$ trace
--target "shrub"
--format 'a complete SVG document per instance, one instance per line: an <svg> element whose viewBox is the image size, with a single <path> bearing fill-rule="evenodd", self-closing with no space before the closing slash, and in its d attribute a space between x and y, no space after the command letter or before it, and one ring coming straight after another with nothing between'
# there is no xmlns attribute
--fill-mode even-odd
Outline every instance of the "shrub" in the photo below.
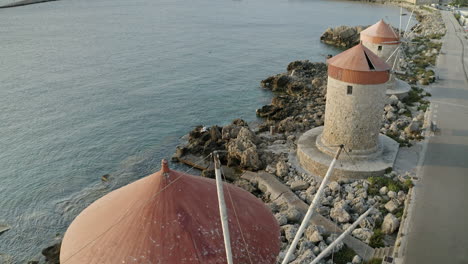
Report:
<svg viewBox="0 0 468 264"><path fill-rule="evenodd" d="M342 249L333 255L333 257L334 263L339 264L346 264L350 262L352 262L353 257L356 255L355 251L345 245Z"/></svg>
<svg viewBox="0 0 468 264"><path fill-rule="evenodd" d="M385 246L383 242L384 235L381 230L382 229L375 229L374 232L375 233L371 236L369 245L374 248L383 247Z"/></svg>

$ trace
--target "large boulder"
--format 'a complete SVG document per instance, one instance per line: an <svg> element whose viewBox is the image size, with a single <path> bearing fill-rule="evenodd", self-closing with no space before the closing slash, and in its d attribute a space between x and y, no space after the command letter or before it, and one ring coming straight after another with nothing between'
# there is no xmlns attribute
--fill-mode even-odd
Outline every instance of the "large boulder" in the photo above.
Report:
<svg viewBox="0 0 468 264"><path fill-rule="evenodd" d="M327 44L335 46L349 48L359 43L360 39L360 32L367 27L359 26L354 27L344 26L339 26L334 28L329 28L324 32L320 38L321 41Z"/></svg>
<svg viewBox="0 0 468 264"><path fill-rule="evenodd" d="M345 223L349 222L351 218L349 214L345 209L341 208L332 208L330 212L330 217L336 221L340 223Z"/></svg>
<svg viewBox="0 0 468 264"><path fill-rule="evenodd" d="M399 220L392 214L390 213L386 215L382 224L382 232L386 234L391 234L395 232L398 228L400 223Z"/></svg>
<svg viewBox="0 0 468 264"><path fill-rule="evenodd" d="M259 157L259 154L257 150L257 147L254 142L256 139L255 135L251 131L244 127L240 128L236 139L232 140L227 144L228 158L228 164L233 165L237 163L242 167L247 169L256 170L262 169L263 165Z"/></svg>
<svg viewBox="0 0 468 264"><path fill-rule="evenodd" d="M358 228L354 230L353 229L352 234L353 236L364 242L369 243L371 236L372 238L373 232L373 231L367 228Z"/></svg>

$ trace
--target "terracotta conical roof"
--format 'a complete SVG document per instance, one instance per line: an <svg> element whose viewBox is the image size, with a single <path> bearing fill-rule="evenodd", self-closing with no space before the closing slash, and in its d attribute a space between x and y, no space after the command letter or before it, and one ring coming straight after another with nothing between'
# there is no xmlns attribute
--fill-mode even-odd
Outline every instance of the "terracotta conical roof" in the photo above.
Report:
<svg viewBox="0 0 468 264"><path fill-rule="evenodd" d="M168 169L166 161L160 171L112 192L93 203L87 208L72 222L63 239L60 258L61 263L92 264L141 263L157 263L170 264L199 263L207 264L227 263L226 259L215 181L210 179L190 175ZM224 184L233 256L235 263L259 263L274 264L280 248L278 223L268 208L255 196L233 185ZM235 217L235 208L238 218Z"/></svg>
<svg viewBox="0 0 468 264"><path fill-rule="evenodd" d="M397 34L389 24L385 23L382 18L382 20L364 30L360 33L360 37L361 41L365 42L369 42L377 44L391 45L395 45L399 44L399 38Z"/></svg>
<svg viewBox="0 0 468 264"><path fill-rule="evenodd" d="M376 84L385 83L389 78L389 74L390 66L362 44L359 44L327 60L328 66L328 75L333 78L345 82L360 84Z"/></svg>

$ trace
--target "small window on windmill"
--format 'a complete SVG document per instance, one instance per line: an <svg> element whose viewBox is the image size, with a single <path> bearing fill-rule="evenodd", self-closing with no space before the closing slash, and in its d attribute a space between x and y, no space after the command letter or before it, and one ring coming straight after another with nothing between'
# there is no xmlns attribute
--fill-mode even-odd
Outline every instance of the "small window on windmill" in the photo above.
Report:
<svg viewBox="0 0 468 264"><path fill-rule="evenodd" d="M350 95L352 94L353 87L348 85L347 88L347 94Z"/></svg>
<svg viewBox="0 0 468 264"><path fill-rule="evenodd" d="M382 51L382 46L378 46L378 51Z"/></svg>

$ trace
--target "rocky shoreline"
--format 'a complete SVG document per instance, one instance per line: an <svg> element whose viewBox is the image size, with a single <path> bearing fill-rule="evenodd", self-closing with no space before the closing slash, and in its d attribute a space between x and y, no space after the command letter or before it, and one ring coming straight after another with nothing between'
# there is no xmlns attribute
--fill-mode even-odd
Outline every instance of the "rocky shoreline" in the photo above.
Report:
<svg viewBox="0 0 468 264"><path fill-rule="evenodd" d="M266 173L273 175L303 201L309 205L318 187L320 181L301 171L292 159L296 149L296 139L304 132L314 127L323 125L324 120L327 77L326 64L307 61L294 61L287 66L286 72L271 76L260 82L261 86L272 91L275 95L270 104L257 109L256 114L265 120L257 127L252 129L245 121L238 119L223 127L214 126L209 128L198 127L189 133L187 145L179 146L172 160L184 162L184 156L201 157L217 150L222 152L221 159L226 168L230 168L227 178L233 183L255 194L266 202L271 208L282 228L283 255L287 246L292 239L303 216L298 210L272 201L268 192L254 181L248 181L241 177L243 172L248 171ZM396 234L403 217L405 201L412 184L412 173L390 171L383 177L374 177L363 180L342 180L330 182L327 187L318 212L333 222L341 229L345 229L361 214L372 206L377 209L368 216L351 235L375 249L388 247L392 249L396 241ZM417 44L404 46L406 56L402 60L402 70L408 73L397 77L413 85L409 95L401 100L394 96L389 97L385 106L382 121L381 133L391 137L403 147L410 147L422 140L430 127L425 118L425 113L430 103L423 98L430 96L421 86L436 81L435 60L440 50L441 44L440 38L445 34L444 24L439 19L440 14L423 10L415 10L419 21L410 40ZM311 225L300 242L293 263L308 263L338 236L320 225ZM335 46L347 47L356 43L364 26L331 28L325 32L322 41ZM343 243L334 252L334 261L330 258L322 263L361 263L364 259ZM334 32L346 32L346 37L330 38ZM202 174L209 177L214 175L209 165Z"/></svg>
<svg viewBox="0 0 468 264"><path fill-rule="evenodd" d="M293 61L287 67L285 72L271 76L260 82L262 87L275 93L271 103L256 110L256 116L263 118L263 122L255 127L240 119L233 120L229 125L207 127L199 126L189 132L186 142L177 148L172 159L200 169L203 176L214 177L213 165L204 159L214 151L218 151L222 163L223 173L228 181L252 193L263 200L271 209L281 226L282 251L279 260L284 256L287 246L291 241L304 215L298 208L273 197L271 191L248 174L264 173L289 189L297 199L306 204L310 203L318 188L320 180L312 177L302 171L294 160L297 139L304 132L315 127L322 126L324 122L327 82L327 68L325 62ZM412 184L412 174L407 172L388 171L383 177L360 180L342 180L330 182L326 188L324 197L318 210L321 216L334 225L336 229L319 225L309 226L300 242L292 264L308 263L338 236L336 230L344 229L357 219L359 215L372 206L376 209L352 233L353 237L372 248L391 248L396 242L398 229L402 220L405 203ZM397 77L413 85L408 97L401 100L394 96L388 98L382 118L381 133L389 136L399 142L402 147L410 147L423 139L430 125L425 118L425 113L430 103L423 98L430 96L421 86L436 81L435 60L440 50L440 39L444 33L443 25L437 14L422 10L417 10L419 25L411 41L419 45L405 47L406 58L401 67L408 73ZM343 47L355 45L364 26L333 28L324 33L323 41L328 44ZM363 263L364 256L358 254L345 243L341 243L324 263ZM44 250L43 254L47 257L46 263L58 263L60 243ZM335 38L336 32L346 32L345 36ZM379 263L370 261L364 263Z"/></svg>

